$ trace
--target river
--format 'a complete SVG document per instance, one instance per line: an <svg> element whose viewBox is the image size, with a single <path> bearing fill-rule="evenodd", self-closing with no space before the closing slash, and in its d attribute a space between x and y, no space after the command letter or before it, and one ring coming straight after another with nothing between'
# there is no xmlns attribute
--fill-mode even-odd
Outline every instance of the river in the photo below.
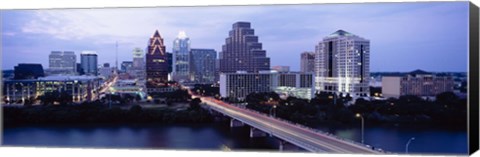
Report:
<svg viewBox="0 0 480 157"><path fill-rule="evenodd" d="M130 125L103 125L97 124L85 125L39 126L4 128L3 137L3 144L10 146L31 146L54 147L73 147L96 148L129 148L152 149L209 150L220 150L247 151L251 150L264 151L278 151L278 141L270 137L249 138L249 127L230 128L227 122L216 122L211 124L175 125L142 124ZM372 146L394 153L405 153L405 146L407 142L412 136L416 138L409 144L409 152L416 154L465 154L467 151L467 132L460 129L439 128L426 126L365 126L365 143ZM318 129L332 133L340 137L357 141L361 141L361 131L360 126L341 126L319 127Z"/></svg>

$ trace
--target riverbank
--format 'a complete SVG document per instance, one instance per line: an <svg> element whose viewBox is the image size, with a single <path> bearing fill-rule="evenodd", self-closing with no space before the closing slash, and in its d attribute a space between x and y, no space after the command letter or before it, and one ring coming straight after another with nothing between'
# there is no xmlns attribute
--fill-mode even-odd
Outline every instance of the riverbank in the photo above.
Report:
<svg viewBox="0 0 480 157"><path fill-rule="evenodd" d="M26 125L49 124L103 124L119 124L142 123L153 123L168 124L175 123L179 124L186 123L209 123L213 121L213 117L205 110L201 108L190 108L182 110L167 108L143 108L137 104L127 109L123 109L118 106L110 107L104 105L84 104L80 105L56 105L42 106L20 107L3 107L4 123L4 127L10 127Z"/></svg>

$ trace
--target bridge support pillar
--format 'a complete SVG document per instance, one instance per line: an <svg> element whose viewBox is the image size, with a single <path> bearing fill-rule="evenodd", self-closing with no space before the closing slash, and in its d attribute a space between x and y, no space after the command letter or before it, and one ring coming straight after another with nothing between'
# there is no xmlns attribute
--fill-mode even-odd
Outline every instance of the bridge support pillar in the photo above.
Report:
<svg viewBox="0 0 480 157"><path fill-rule="evenodd" d="M244 123L235 119L232 118L230 121L230 127L239 127L244 126Z"/></svg>
<svg viewBox="0 0 480 157"><path fill-rule="evenodd" d="M301 150L300 147L297 146L288 142L283 140L279 140L279 151L297 151Z"/></svg>
<svg viewBox="0 0 480 157"><path fill-rule="evenodd" d="M250 138L259 137L263 137L267 136L267 133L262 131L263 130L256 129L258 128L251 127L250 130Z"/></svg>

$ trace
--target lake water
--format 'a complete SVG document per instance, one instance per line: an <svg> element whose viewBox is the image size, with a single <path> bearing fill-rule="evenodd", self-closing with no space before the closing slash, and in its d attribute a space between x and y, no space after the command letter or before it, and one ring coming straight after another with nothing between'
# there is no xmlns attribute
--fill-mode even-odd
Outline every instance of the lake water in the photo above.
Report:
<svg viewBox="0 0 480 157"><path fill-rule="evenodd" d="M278 151L278 141L270 137L249 138L249 127L230 128L227 122L217 122L210 124L180 125L164 125L148 124L126 125L80 125L46 126L4 128L3 139L3 144L11 146L31 146L54 147L117 148L165 149L202 150L223 150L228 149L240 151L241 150ZM409 152L415 154L465 154L467 151L467 132L460 129L437 128L425 126L421 127L403 126L378 126L372 127L366 126L365 131L365 143L372 146L394 153L405 153L405 146L407 142L411 137L415 137L409 147ZM317 129L335 134L340 137L357 141L361 141L361 131L360 127L352 126L348 127L336 126L324 126Z"/></svg>

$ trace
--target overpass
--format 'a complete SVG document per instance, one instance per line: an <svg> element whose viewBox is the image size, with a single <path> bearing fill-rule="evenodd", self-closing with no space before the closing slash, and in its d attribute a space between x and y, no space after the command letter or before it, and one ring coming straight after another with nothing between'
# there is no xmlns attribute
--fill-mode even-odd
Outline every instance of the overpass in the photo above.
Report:
<svg viewBox="0 0 480 157"><path fill-rule="evenodd" d="M197 95L194 95L190 92L193 98L199 98L211 109L231 118L230 126L233 127L238 126L242 126L245 124L251 126L250 133L250 137L265 136L267 135L274 136L281 140L279 150L288 150L289 148L296 147L302 148L308 151L315 152L344 153L353 154L351 153L360 154L383 154L383 151L375 150L364 145L351 141L347 141L336 137L330 134L317 131L308 128L301 125L294 124L278 119L269 116L255 111L235 106L211 97L205 97Z"/></svg>

